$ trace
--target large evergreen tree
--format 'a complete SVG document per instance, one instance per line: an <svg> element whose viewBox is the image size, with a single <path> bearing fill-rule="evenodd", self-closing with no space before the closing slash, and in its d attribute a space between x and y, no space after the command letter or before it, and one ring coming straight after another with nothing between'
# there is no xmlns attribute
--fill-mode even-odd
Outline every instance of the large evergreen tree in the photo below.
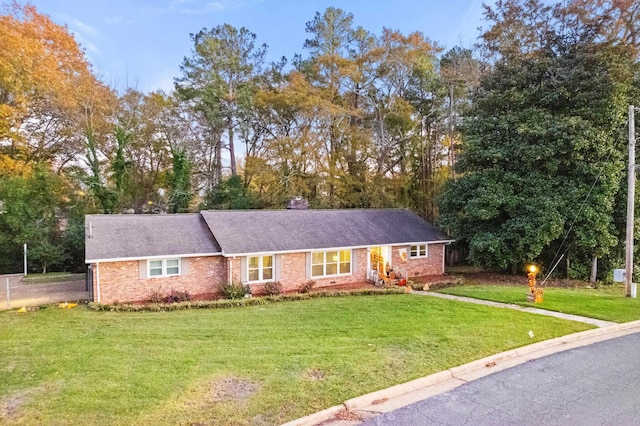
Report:
<svg viewBox="0 0 640 426"><path fill-rule="evenodd" d="M483 79L467 114L463 128L465 139L458 165L459 179L450 182L441 203L442 221L454 236L468 242L471 261L499 269L511 268L514 273L520 263L536 260L550 267L563 255L583 260L608 254L617 241L612 215L623 171L625 143L617 138L623 126L632 78L632 55L623 47L597 41L592 32L567 31L563 28L552 29L548 17L533 45L509 47L495 63L493 71ZM502 21L502 30L509 25Z"/></svg>

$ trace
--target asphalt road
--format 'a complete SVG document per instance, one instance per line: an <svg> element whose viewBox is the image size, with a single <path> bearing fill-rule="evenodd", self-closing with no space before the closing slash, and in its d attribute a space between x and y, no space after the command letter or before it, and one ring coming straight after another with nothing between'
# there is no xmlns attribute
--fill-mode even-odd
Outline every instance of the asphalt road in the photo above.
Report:
<svg viewBox="0 0 640 426"><path fill-rule="evenodd" d="M0 310L45 304L61 302L71 302L88 299L89 295L83 280L76 281L36 284L25 284L21 282L22 274L13 274L9 275L0 275ZM7 293L7 279L9 283L10 290Z"/></svg>
<svg viewBox="0 0 640 426"><path fill-rule="evenodd" d="M629 335L558 353L523 364L468 383L455 389L366 421L363 425L435 425L603 425L640 425L640 333Z"/></svg>

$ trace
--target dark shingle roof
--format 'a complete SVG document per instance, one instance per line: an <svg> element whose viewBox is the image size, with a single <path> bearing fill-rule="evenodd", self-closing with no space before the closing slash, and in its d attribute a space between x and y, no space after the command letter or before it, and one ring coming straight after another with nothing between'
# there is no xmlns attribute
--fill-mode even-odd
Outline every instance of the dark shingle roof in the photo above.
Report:
<svg viewBox="0 0 640 426"><path fill-rule="evenodd" d="M171 215L87 215L85 219L86 230L85 235L86 244L85 251L85 258L87 262L113 259L138 258L156 256L220 253L220 248L200 214L173 214Z"/></svg>
<svg viewBox="0 0 640 426"><path fill-rule="evenodd" d="M452 239L412 212L405 209L351 209L347 210L255 210L233 211L201 211L202 215L225 255L266 252L290 251L331 248L443 241L452 241Z"/></svg>

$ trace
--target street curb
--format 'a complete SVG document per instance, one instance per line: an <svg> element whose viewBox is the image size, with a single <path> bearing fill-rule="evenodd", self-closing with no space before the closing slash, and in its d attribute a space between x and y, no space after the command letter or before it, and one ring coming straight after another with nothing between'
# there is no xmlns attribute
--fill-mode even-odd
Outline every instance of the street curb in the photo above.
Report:
<svg viewBox="0 0 640 426"><path fill-rule="evenodd" d="M321 411L312 414L289 422L280 426L312 426L320 424L332 418L345 409L345 405L337 405Z"/></svg>
<svg viewBox="0 0 640 426"><path fill-rule="evenodd" d="M592 329L535 343L483 358L424 377L347 400L342 404L289 422L282 426L310 426L322 424L330 424L333 418L339 413L345 410L350 412L365 411L370 413L386 411L383 406L394 399L394 410L414 402L408 397L410 393L422 392L426 394L428 390L449 381L455 381L446 390L452 389L465 383L532 360L567 350L630 334L640 333L640 320L630 322ZM408 400L404 405L396 399L406 396Z"/></svg>
<svg viewBox="0 0 640 426"><path fill-rule="evenodd" d="M439 384L445 381L449 380L453 377L450 370L446 370L408 382L377 391L350 399L344 402L344 406L350 411L354 411L372 405L377 405L376 401L384 401L402 395Z"/></svg>

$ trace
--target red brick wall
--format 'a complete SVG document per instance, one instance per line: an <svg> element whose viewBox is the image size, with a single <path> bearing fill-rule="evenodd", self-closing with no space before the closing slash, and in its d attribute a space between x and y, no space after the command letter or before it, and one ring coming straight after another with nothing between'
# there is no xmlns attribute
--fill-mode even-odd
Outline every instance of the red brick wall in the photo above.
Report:
<svg viewBox="0 0 640 426"><path fill-rule="evenodd" d="M399 269L405 273L409 279L417 277L440 275L444 275L444 266L443 262L444 250L444 244L428 244L428 257L420 258L410 258L410 246L392 246L392 264L394 269ZM399 251L401 249L406 249L407 253L407 259L405 263L402 262Z"/></svg>
<svg viewBox="0 0 640 426"><path fill-rule="evenodd" d="M307 253L302 252L300 253L287 253L279 255L280 259L280 269L278 281L282 284L284 292L294 292L298 290L300 286L310 280L310 273L307 269ZM354 249L352 252L352 274L325 278L312 278L316 283L314 288L327 287L329 286L365 282L366 277L367 257L367 249ZM237 259L230 259L232 262L232 276L241 277L241 262L238 257ZM251 284L252 294L260 294L263 290L264 285L259 283Z"/></svg>
<svg viewBox="0 0 640 426"><path fill-rule="evenodd" d="M367 256L367 249L354 249L352 252L352 273L348 275L337 276L326 278L310 278L310 273L307 269L306 253L288 253L282 255L281 265L280 280L285 291L295 291L303 284L312 279L316 282L315 288L325 287L335 285L347 284L363 282L366 278Z"/></svg>
<svg viewBox="0 0 640 426"><path fill-rule="evenodd" d="M243 274L241 270L242 264L241 257L232 258L216 257L207 257L189 258L188 274L182 276L139 279L139 261L130 261L103 263L94 268L94 301L98 300L97 278L99 268L100 303L148 301L155 291L164 295L173 290L188 291L193 298L210 298L216 296L218 284L231 280L239 282ZM443 266L444 244L433 244L428 246L428 257L415 259L408 257L410 253L409 246L392 246L392 266L405 272L408 278L440 275L444 274ZM282 253L281 258L279 279L285 292L297 291L299 287L310 279L307 269L306 253ZM316 283L315 288L364 282L366 278L367 258L367 249L353 249L352 274L325 278L312 278ZM262 292L263 284L252 284L252 293L257 294ZM407 261L402 263L399 252L402 247L407 249Z"/></svg>
<svg viewBox="0 0 640 426"><path fill-rule="evenodd" d="M171 290L188 291L192 298L209 298L217 292L217 285L227 280L226 259L220 256L204 257L188 258L188 272L184 275L169 277L140 279L139 270L139 260L129 261L101 263L96 267L94 264L94 301L98 301L98 294L100 294L100 303L110 304L116 302L136 302L149 300L154 292L158 292L162 295L167 295ZM98 289L98 275L100 288Z"/></svg>
<svg viewBox="0 0 640 426"><path fill-rule="evenodd" d="M241 259L239 256L234 258L227 258L228 265L230 265L229 268L230 277L232 282L241 282L242 273L241 272Z"/></svg>

